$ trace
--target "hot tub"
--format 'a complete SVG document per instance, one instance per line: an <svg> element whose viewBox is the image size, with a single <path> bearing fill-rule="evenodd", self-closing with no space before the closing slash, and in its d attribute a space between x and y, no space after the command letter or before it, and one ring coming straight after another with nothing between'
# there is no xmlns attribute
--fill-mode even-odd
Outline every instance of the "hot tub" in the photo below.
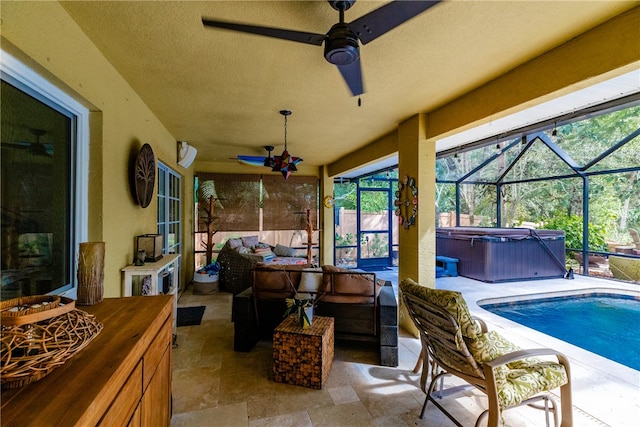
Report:
<svg viewBox="0 0 640 427"><path fill-rule="evenodd" d="M443 227L436 228L436 255L458 258L458 275L486 282L499 282L556 278L565 277L565 239L563 230L534 230L526 228Z"/></svg>

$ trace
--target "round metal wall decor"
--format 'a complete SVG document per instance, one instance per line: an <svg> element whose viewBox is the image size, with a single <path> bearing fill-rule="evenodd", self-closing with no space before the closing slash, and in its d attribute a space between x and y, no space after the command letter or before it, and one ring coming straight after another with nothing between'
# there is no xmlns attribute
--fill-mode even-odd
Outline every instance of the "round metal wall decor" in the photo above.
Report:
<svg viewBox="0 0 640 427"><path fill-rule="evenodd" d="M135 191L138 203L142 208L146 208L152 200L155 189L155 177L156 171L155 158L151 146L146 143L141 148L136 158L134 175Z"/></svg>
<svg viewBox="0 0 640 427"><path fill-rule="evenodd" d="M398 188L395 193L395 200L394 204L396 208L395 213L398 217L399 223L406 229L415 224L418 208L418 192L417 187L415 184L415 179L405 176L404 179L398 181Z"/></svg>

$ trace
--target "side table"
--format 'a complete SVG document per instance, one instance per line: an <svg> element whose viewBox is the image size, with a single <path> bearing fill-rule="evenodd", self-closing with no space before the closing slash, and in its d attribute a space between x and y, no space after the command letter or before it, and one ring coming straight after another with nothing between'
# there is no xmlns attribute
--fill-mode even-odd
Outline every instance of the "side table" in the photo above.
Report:
<svg viewBox="0 0 640 427"><path fill-rule="evenodd" d="M167 294L174 296L173 304L174 308L173 319L173 335L176 336L177 303L179 284L179 268L180 254L166 254L159 260L155 262L146 262L143 266L128 265L120 270L123 274L122 287L122 297L133 297L133 276L151 276L151 287L149 295L158 295L163 293L159 282L159 275L161 271L172 268L172 273L171 286Z"/></svg>
<svg viewBox="0 0 640 427"><path fill-rule="evenodd" d="M300 328L297 322L297 315L293 314L285 319L274 331L273 340L273 365L274 381L279 382L304 386L317 389L321 389L328 376L334 357L334 317L313 316L311 326L307 329Z"/></svg>

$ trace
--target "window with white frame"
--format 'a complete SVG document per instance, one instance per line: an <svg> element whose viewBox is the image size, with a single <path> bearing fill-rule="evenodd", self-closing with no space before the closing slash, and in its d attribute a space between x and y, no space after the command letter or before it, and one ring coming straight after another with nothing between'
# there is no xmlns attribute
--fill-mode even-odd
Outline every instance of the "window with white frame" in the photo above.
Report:
<svg viewBox="0 0 640 427"><path fill-rule="evenodd" d="M75 262L78 243L87 239L88 140L88 111L67 95L7 53L3 51L0 61L1 79L1 184L1 211L2 231L1 264L2 284L0 298L4 300L27 295L70 292L75 290Z"/></svg>
<svg viewBox="0 0 640 427"><path fill-rule="evenodd" d="M158 234L163 235L163 253L168 254L181 254L182 248L182 223L181 212L182 208L181 191L181 176L159 161L158 166Z"/></svg>

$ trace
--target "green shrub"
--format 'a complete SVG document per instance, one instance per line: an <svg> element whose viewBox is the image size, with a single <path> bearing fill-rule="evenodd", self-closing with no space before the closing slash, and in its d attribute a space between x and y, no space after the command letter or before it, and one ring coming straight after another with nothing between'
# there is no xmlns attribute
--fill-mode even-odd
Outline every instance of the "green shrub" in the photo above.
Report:
<svg viewBox="0 0 640 427"><path fill-rule="evenodd" d="M353 234L352 233L348 233L344 236L337 233L335 233L335 245L339 247L340 246L350 246L355 244L355 238Z"/></svg>
<svg viewBox="0 0 640 427"><path fill-rule="evenodd" d="M565 244L567 248L576 249L582 249L582 244L583 220L582 216L574 216L560 215L548 219L543 223L546 229L564 230L565 234ZM597 224L589 223L588 249L594 251L607 252L607 245L605 239L606 232L605 227Z"/></svg>

